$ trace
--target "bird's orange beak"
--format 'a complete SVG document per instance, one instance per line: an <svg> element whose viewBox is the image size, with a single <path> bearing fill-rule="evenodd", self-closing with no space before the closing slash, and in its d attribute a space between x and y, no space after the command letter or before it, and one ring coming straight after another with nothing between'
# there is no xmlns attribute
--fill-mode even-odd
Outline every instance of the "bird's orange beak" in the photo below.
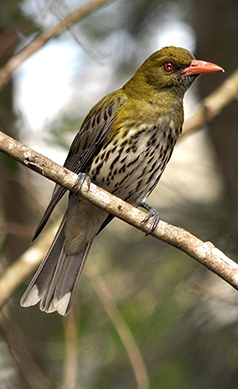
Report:
<svg viewBox="0 0 238 389"><path fill-rule="evenodd" d="M189 66L184 69L183 68L182 74L186 76L197 75L201 74L210 73L221 71L224 72L224 69L219 66L215 64L200 60L192 60L192 61Z"/></svg>

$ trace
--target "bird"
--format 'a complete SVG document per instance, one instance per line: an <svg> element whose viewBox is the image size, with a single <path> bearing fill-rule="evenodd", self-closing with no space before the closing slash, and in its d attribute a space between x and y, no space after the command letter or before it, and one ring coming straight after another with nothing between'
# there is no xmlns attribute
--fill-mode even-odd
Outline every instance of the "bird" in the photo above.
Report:
<svg viewBox="0 0 238 389"><path fill-rule="evenodd" d="M81 184L86 180L89 186L91 182L95 184L136 207L143 207L148 213L143 222L151 221L149 233L159 224L159 212L145 202L156 186L170 158L176 142L181 132L184 119L183 98L185 93L200 74L224 71L221 67L212 63L195 59L192 53L184 48L169 46L156 51L148 57L128 82L119 89L109 94L93 106L84 120L70 147L64 166L78 175ZM70 191L67 208L54 239L45 257L21 299L20 306L27 307L40 303L40 309L48 313L56 311L63 316L67 315L72 305L83 269L94 239L114 217L108 213ZM40 234L57 204L66 192L65 188L56 184L49 204L36 230L33 240Z"/></svg>

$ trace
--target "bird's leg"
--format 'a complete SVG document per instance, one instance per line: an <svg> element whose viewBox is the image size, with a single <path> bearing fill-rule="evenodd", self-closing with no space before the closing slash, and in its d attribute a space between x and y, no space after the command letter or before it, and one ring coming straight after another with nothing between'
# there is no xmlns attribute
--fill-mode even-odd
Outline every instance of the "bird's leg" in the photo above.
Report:
<svg viewBox="0 0 238 389"><path fill-rule="evenodd" d="M91 180L89 176L85 173L80 173L79 172L78 177L75 187L77 187L77 190L80 191L82 187L85 181L87 183L88 191L90 188ZM77 192L75 194L77 197Z"/></svg>
<svg viewBox="0 0 238 389"><path fill-rule="evenodd" d="M151 217L152 219L152 221L148 231L149 232L145 234L147 235L155 230L154 229L157 227L157 226L159 222L160 218L159 214L157 210L146 203L145 202L141 202L143 203L140 203L140 207L141 207L147 210L148 212L147 216L143 219L142 223L146 223Z"/></svg>

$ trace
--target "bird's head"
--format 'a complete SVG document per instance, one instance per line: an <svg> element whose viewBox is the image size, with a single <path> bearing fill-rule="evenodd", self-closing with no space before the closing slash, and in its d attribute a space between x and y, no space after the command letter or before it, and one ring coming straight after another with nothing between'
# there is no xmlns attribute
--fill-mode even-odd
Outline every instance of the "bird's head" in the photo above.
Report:
<svg viewBox="0 0 238 389"><path fill-rule="evenodd" d="M198 60L186 49L177 47L169 46L171 47L166 47L152 54L141 66L135 75L134 84L139 83L147 84L147 86L159 92L166 89L173 89L183 96L186 91L200 74L217 72L220 71L224 71L222 68L212 63Z"/></svg>

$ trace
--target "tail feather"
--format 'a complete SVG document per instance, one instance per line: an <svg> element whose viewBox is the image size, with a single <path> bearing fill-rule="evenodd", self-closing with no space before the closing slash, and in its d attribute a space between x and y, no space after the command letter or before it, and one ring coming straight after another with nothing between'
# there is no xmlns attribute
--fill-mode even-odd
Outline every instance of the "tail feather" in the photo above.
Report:
<svg viewBox="0 0 238 389"><path fill-rule="evenodd" d="M52 244L45 258L36 273L21 299L21 306L26 307L37 304L41 299L40 306L41 311L50 312L58 311L59 314L64 315L68 313L73 301L82 272L91 246L92 242L86 243L80 252L69 256L65 251L65 238L64 229L66 220L65 216L59 228Z"/></svg>
<svg viewBox="0 0 238 389"><path fill-rule="evenodd" d="M46 290L49 288L51 281L53 277L64 241L64 227L66 219L65 216L61 223L53 241L45 257L31 281L21 299L20 304L24 307L28 307L37 304L41 299Z"/></svg>
<svg viewBox="0 0 238 389"><path fill-rule="evenodd" d="M62 315L67 315L72 305L81 275L92 243L87 243L84 247L79 253L72 255L68 255L65 253L64 246L62 248L58 263L49 287L46 292L42 298L40 305L41 310L49 313L55 311Z"/></svg>
<svg viewBox="0 0 238 389"><path fill-rule="evenodd" d="M44 228L54 209L58 203L64 195L65 194L67 190L63 187L57 184L54 189L51 200L48 206L45 211L45 212L38 225L32 240L33 241L38 237Z"/></svg>
<svg viewBox="0 0 238 389"><path fill-rule="evenodd" d="M75 294L77 287L79 281L83 271L85 263L87 259L92 243L92 242L86 244L83 249L78 254L66 257L68 258L64 262L63 267L56 286L55 293L55 299L59 300L65 295L65 291L71 291L72 295Z"/></svg>

